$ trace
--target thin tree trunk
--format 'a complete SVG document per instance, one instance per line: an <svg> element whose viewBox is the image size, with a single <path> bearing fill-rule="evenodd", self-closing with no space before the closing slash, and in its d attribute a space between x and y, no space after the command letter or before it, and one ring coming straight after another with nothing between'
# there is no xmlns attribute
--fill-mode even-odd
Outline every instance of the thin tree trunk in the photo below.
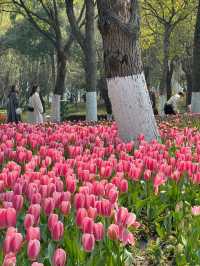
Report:
<svg viewBox="0 0 200 266"><path fill-rule="evenodd" d="M141 60L141 56L138 37L139 29L138 6L137 0L130 1L128 0L120 0L114 1L98 0L97 3L99 14L99 25L103 41L105 72L107 80L109 96L111 100L114 117L117 123L120 135L124 141L135 140L142 133L145 137L149 141L158 137L158 132L147 88Z"/></svg>
<svg viewBox="0 0 200 266"><path fill-rule="evenodd" d="M198 10L196 23L194 40L193 59L193 73L192 92L192 112L199 113L200 113L200 0L199 1Z"/></svg>
<svg viewBox="0 0 200 266"><path fill-rule="evenodd" d="M96 76L96 54L95 35L95 31L94 27L95 27L94 23L95 19L95 8L94 4L92 0L87 0L85 1L86 5L86 33L85 31L86 36L85 51L84 50L85 58L85 73L87 90L86 97L86 120L89 121L97 121L97 108L96 87L97 83Z"/></svg>
<svg viewBox="0 0 200 266"><path fill-rule="evenodd" d="M171 95L172 97L172 77L174 69L174 61L172 60L171 59L170 66L168 64L167 77L166 83L167 95L167 100L170 99Z"/></svg>
<svg viewBox="0 0 200 266"><path fill-rule="evenodd" d="M59 50L57 52L57 72L55 88L54 93L52 100L52 121L55 122L60 122L60 104L61 96L63 95L65 87L66 68L66 56L64 52L65 51Z"/></svg>

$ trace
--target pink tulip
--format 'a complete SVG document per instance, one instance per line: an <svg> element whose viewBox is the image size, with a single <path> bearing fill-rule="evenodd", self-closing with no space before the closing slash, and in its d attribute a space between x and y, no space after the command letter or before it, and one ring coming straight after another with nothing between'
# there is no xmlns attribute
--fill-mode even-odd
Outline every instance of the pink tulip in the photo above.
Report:
<svg viewBox="0 0 200 266"><path fill-rule="evenodd" d="M41 203L41 199L42 199L41 195L38 191L37 193L34 193L31 198L31 204L40 204Z"/></svg>
<svg viewBox="0 0 200 266"><path fill-rule="evenodd" d="M62 214L67 215L70 213L71 205L72 204L68 201L62 201L60 205L60 209L62 213Z"/></svg>
<svg viewBox="0 0 200 266"><path fill-rule="evenodd" d="M119 226L115 224L111 224L108 229L108 237L112 240L117 240L119 237Z"/></svg>
<svg viewBox="0 0 200 266"><path fill-rule="evenodd" d="M60 248L59 248L55 250L53 257L53 266L65 266L67 258L65 250L64 250Z"/></svg>
<svg viewBox="0 0 200 266"><path fill-rule="evenodd" d="M111 203L114 204L117 200L118 196L118 192L114 189L110 189L109 194L108 192L108 197Z"/></svg>
<svg viewBox="0 0 200 266"><path fill-rule="evenodd" d="M27 228L27 230L26 237L27 241L36 239L39 240L40 240L40 228L38 227L33 227L31 226Z"/></svg>
<svg viewBox="0 0 200 266"><path fill-rule="evenodd" d="M100 222L95 224L94 224L93 228L95 240L97 241L101 241L103 239L104 235L104 227L102 223Z"/></svg>
<svg viewBox="0 0 200 266"><path fill-rule="evenodd" d="M2 229L6 227L6 209L0 209L0 229Z"/></svg>
<svg viewBox="0 0 200 266"><path fill-rule="evenodd" d="M29 260L33 261L36 260L39 255L40 251L40 241L36 239L32 240L31 240L28 242L27 253Z"/></svg>
<svg viewBox="0 0 200 266"><path fill-rule="evenodd" d="M43 208L46 215L49 216L54 210L55 206L55 202L53 198L48 198L44 199L44 201Z"/></svg>
<svg viewBox="0 0 200 266"><path fill-rule="evenodd" d="M93 234L94 222L91 218L87 217L84 217L81 224L81 227L83 231L83 233Z"/></svg>
<svg viewBox="0 0 200 266"><path fill-rule="evenodd" d="M94 221L97 215L97 209L92 207L89 207L87 211L88 213L88 217L92 218Z"/></svg>
<svg viewBox="0 0 200 266"><path fill-rule="evenodd" d="M16 266L16 258L15 254L11 253L10 253L6 255L4 259L3 264L2 266Z"/></svg>
<svg viewBox="0 0 200 266"><path fill-rule="evenodd" d="M33 215L34 217L34 225L38 225L40 220L40 218L41 206L38 204L31 204L28 210L28 213Z"/></svg>
<svg viewBox="0 0 200 266"><path fill-rule="evenodd" d="M76 190L76 180L73 178L69 176L70 177L68 177L64 180L66 180L66 186L68 191L72 193L74 193Z"/></svg>
<svg viewBox="0 0 200 266"><path fill-rule="evenodd" d="M13 206L16 210L18 212L22 209L24 200L22 195L14 195L13 198Z"/></svg>
<svg viewBox="0 0 200 266"><path fill-rule="evenodd" d="M85 216L86 217L88 215L87 210L83 208L81 208L77 210L76 217L76 223L80 228L82 224L82 222Z"/></svg>
<svg viewBox="0 0 200 266"><path fill-rule="evenodd" d="M75 208L77 209L85 207L85 195L81 193L77 193L75 196L74 201Z"/></svg>
<svg viewBox="0 0 200 266"><path fill-rule="evenodd" d="M58 221L59 222L55 223L53 227L51 232L52 238L54 241L60 241L63 236L64 232L64 226L62 222Z"/></svg>
<svg viewBox="0 0 200 266"><path fill-rule="evenodd" d="M44 264L42 263L34 262L34 264L33 262L31 266L44 266Z"/></svg>
<svg viewBox="0 0 200 266"><path fill-rule="evenodd" d="M111 216L112 208L111 202L108 200L102 200L101 205L101 207L102 215L106 217L110 217Z"/></svg>
<svg viewBox="0 0 200 266"><path fill-rule="evenodd" d="M13 208L8 208L6 211L6 223L7 227L14 226L16 225L16 210Z"/></svg>
<svg viewBox="0 0 200 266"><path fill-rule="evenodd" d="M128 191L128 184L127 180L124 179L120 181L119 188L120 192L124 193Z"/></svg>
<svg viewBox="0 0 200 266"><path fill-rule="evenodd" d="M199 216L200 214L200 206L195 206L193 207L192 208L192 214L195 216Z"/></svg>
<svg viewBox="0 0 200 266"><path fill-rule="evenodd" d="M83 234L82 239L82 243L83 247L86 252L92 252L92 251L94 248L95 243L95 239L93 234L89 234L85 233L87 234Z"/></svg>
<svg viewBox="0 0 200 266"><path fill-rule="evenodd" d="M56 214L52 214L54 213L50 214L49 218L48 219L48 227L51 232L54 226L58 221L58 215Z"/></svg>
<svg viewBox="0 0 200 266"><path fill-rule="evenodd" d="M34 216L30 214L26 214L24 220L24 226L26 230L30 227L34 225Z"/></svg>

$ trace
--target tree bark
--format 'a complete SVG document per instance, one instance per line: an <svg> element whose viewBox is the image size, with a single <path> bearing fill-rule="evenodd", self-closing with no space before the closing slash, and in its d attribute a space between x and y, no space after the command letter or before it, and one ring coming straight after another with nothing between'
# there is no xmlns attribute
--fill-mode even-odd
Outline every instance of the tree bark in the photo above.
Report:
<svg viewBox="0 0 200 266"><path fill-rule="evenodd" d="M149 141L158 137L158 132L147 88L141 60L141 56L138 37L139 33L139 25L138 4L137 0L119 0L115 1L101 0L97 0L97 4L99 13L99 26L103 41L104 57L105 71L108 87L108 91L112 106L114 117L118 125L119 133L121 137L124 141L137 140L137 137L142 133L145 137Z"/></svg>
<svg viewBox="0 0 200 266"><path fill-rule="evenodd" d="M53 98L52 101L52 121L55 122L60 122L60 100L62 95L63 95L65 87L66 68L66 54L63 50L59 49L57 51L57 70L56 81Z"/></svg>
<svg viewBox="0 0 200 266"><path fill-rule="evenodd" d="M170 66L168 65L167 73L166 82L167 99L167 100L170 99L171 95L172 97L172 77L174 69L174 60L171 60L170 65Z"/></svg>
<svg viewBox="0 0 200 266"><path fill-rule="evenodd" d="M86 40L84 52L85 56L85 73L87 90L86 97L86 120L89 121L97 121L97 108L96 89L97 84L96 75L96 69L97 71L96 62L96 55L95 34L95 24L94 26L95 18L95 6L93 2L93 0L87 0L85 1L86 7L86 25L85 38Z"/></svg>
<svg viewBox="0 0 200 266"><path fill-rule="evenodd" d="M200 0L199 0L197 17L196 22L195 32L194 39L193 59L193 73L192 92L192 112L199 113L200 113Z"/></svg>
<svg viewBox="0 0 200 266"><path fill-rule="evenodd" d="M160 94L162 95L166 95L167 93L167 81L169 70L169 61L170 43L170 38L171 32L170 28L167 23L165 26L164 34L163 45L163 68L161 81L160 86Z"/></svg>
<svg viewBox="0 0 200 266"><path fill-rule="evenodd" d="M193 59L191 55L190 55L186 57L182 60L182 66L183 70L185 73L187 84L187 89L186 102L186 106L190 105L191 104L192 96L192 63Z"/></svg>

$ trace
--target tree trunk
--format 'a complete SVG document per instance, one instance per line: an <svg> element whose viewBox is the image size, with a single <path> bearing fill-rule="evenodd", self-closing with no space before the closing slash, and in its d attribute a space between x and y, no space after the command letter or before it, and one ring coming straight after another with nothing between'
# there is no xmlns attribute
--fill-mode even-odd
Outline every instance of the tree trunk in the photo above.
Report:
<svg viewBox="0 0 200 266"><path fill-rule="evenodd" d="M59 50L57 52L57 74L55 87L54 94L52 100L52 121L55 122L60 122L60 100L62 95L63 95L65 87L66 68L66 56L64 52L65 51Z"/></svg>
<svg viewBox="0 0 200 266"><path fill-rule="evenodd" d="M174 69L174 61L172 60L171 59L170 66L168 65L167 73L166 82L167 96L167 100L171 98L170 97L172 96L172 77Z"/></svg>
<svg viewBox="0 0 200 266"><path fill-rule="evenodd" d="M130 6L130 0L124 0L110 1L106 0L98 0L97 3L99 14L99 26L103 41L104 56L105 72L107 80L109 96L112 104L112 108L115 120L116 120L121 138L125 141L136 140L141 133L145 136L146 140L150 141L158 137L158 132L147 88L141 60L141 56L138 37L139 28L138 7L137 0L134 0L132 6Z"/></svg>
<svg viewBox="0 0 200 266"><path fill-rule="evenodd" d="M160 84L160 111L161 115L164 115L164 105L166 101L167 91L167 78L169 71L169 60L170 42L170 36L171 32L169 26L167 25L165 25L164 35L163 44L163 65L162 76Z"/></svg>
<svg viewBox="0 0 200 266"><path fill-rule="evenodd" d="M192 92L192 112L196 113L200 113L200 0L199 1L198 10L196 23L194 40L193 59L193 73Z"/></svg>
<svg viewBox="0 0 200 266"><path fill-rule="evenodd" d="M85 56L85 73L87 90L86 97L86 120L89 121L97 121L97 106L96 87L97 83L96 78L96 57L95 36L95 31L94 27L95 17L95 8L94 4L92 0L87 0L85 1L86 5L86 40L84 52Z"/></svg>

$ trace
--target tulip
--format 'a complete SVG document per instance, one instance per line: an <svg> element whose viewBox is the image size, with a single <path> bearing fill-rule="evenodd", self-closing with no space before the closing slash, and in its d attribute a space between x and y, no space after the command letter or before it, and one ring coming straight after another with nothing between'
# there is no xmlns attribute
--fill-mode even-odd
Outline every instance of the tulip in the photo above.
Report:
<svg viewBox="0 0 200 266"><path fill-rule="evenodd" d="M53 198L46 198L44 201L43 208L46 215L49 216L53 211L55 207L55 202Z"/></svg>
<svg viewBox="0 0 200 266"><path fill-rule="evenodd" d="M12 237L11 243L10 244L11 250L15 255L18 251L19 253L19 251L21 248L23 240L23 238L22 234L18 233L14 233Z"/></svg>
<svg viewBox="0 0 200 266"><path fill-rule="evenodd" d="M33 215L34 217L34 225L38 225L40 220L40 218L41 206L38 204L31 204L28 210L28 213Z"/></svg>
<svg viewBox="0 0 200 266"><path fill-rule="evenodd" d="M31 266L44 266L44 264L42 263L34 262L34 264L33 262Z"/></svg>
<svg viewBox="0 0 200 266"><path fill-rule="evenodd" d="M82 222L85 216L86 217L88 215L87 210L83 208L81 208L77 210L76 217L76 223L80 228L82 224Z"/></svg>
<svg viewBox="0 0 200 266"><path fill-rule="evenodd" d="M6 227L6 209L0 209L0 229L2 229Z"/></svg>
<svg viewBox="0 0 200 266"><path fill-rule="evenodd" d="M72 193L74 193L76 190L76 180L73 178L69 176L70 177L68 177L64 180L66 180L66 186L68 191Z"/></svg>
<svg viewBox="0 0 200 266"><path fill-rule="evenodd" d="M24 200L22 195L14 195L13 198L13 206L16 210L18 212L22 209Z"/></svg>
<svg viewBox="0 0 200 266"><path fill-rule="evenodd" d="M119 188L120 192L124 193L128 191L128 181L124 179L120 181Z"/></svg>
<svg viewBox="0 0 200 266"><path fill-rule="evenodd" d="M108 237L112 240L117 240L119 237L119 226L115 224L111 224L108 229Z"/></svg>
<svg viewBox="0 0 200 266"><path fill-rule="evenodd" d="M70 213L71 205L72 204L68 201L62 201L60 205L60 207L62 214L67 215Z"/></svg>
<svg viewBox="0 0 200 266"><path fill-rule="evenodd" d="M56 222L52 228L51 235L53 240L56 241L60 241L63 236L64 232L64 226L62 222L58 221L57 224Z"/></svg>
<svg viewBox="0 0 200 266"><path fill-rule="evenodd" d="M6 255L4 259L3 264L2 266L16 266L16 258L15 254L11 253L10 253Z"/></svg>
<svg viewBox="0 0 200 266"><path fill-rule="evenodd" d="M81 225L82 231L83 229L83 233L85 233L92 234L93 232L94 225L94 221L90 218L88 217L84 217L86 218L83 218Z"/></svg>
<svg viewBox="0 0 200 266"><path fill-rule="evenodd" d="M27 253L29 260L33 261L36 260L39 255L40 251L40 241L36 239L32 240L31 240L28 242Z"/></svg>
<svg viewBox="0 0 200 266"><path fill-rule="evenodd" d="M85 207L85 195L81 193L77 193L75 196L74 201L75 208L77 209Z"/></svg>
<svg viewBox="0 0 200 266"><path fill-rule="evenodd" d="M87 211L88 213L88 217L92 218L94 221L97 215L97 209L92 207L89 207Z"/></svg>
<svg viewBox="0 0 200 266"><path fill-rule="evenodd" d="M101 241L103 239L104 235L104 227L102 223L100 222L95 224L94 224L93 228L95 240L97 241Z"/></svg>
<svg viewBox="0 0 200 266"><path fill-rule="evenodd" d="M27 241L36 239L39 240L40 240L40 228L38 227L33 227L31 226L28 228L27 229L26 237Z"/></svg>
<svg viewBox="0 0 200 266"><path fill-rule="evenodd" d="M41 199L42 199L41 195L38 191L37 193L34 193L31 198L31 204L40 204L41 203Z"/></svg>
<svg viewBox="0 0 200 266"><path fill-rule="evenodd" d="M108 197L111 203L114 204L117 200L118 196L118 192L114 189L110 189L109 194L108 192Z"/></svg>
<svg viewBox="0 0 200 266"><path fill-rule="evenodd" d="M193 207L192 208L192 214L195 216L199 216L200 214L200 206L195 206Z"/></svg>
<svg viewBox="0 0 200 266"><path fill-rule="evenodd" d="M64 250L60 248L59 248L55 250L53 257L53 266L65 266L67 257L66 254L65 250Z"/></svg>
<svg viewBox="0 0 200 266"><path fill-rule="evenodd" d="M16 225L16 210L13 208L8 208L6 211L6 223L7 227L14 226Z"/></svg>
<svg viewBox="0 0 200 266"><path fill-rule="evenodd" d="M89 234L85 233L87 234L83 234L82 239L82 243L83 247L86 252L92 252L92 251L94 248L95 243L95 239L93 234Z"/></svg>
<svg viewBox="0 0 200 266"><path fill-rule="evenodd" d="M56 214L52 214L54 213L50 214L50 215L48 219L48 227L51 232L52 230L52 229L54 226L58 221L58 215Z"/></svg>
<svg viewBox="0 0 200 266"><path fill-rule="evenodd" d="M30 214L26 214L24 220L24 226L26 230L30 227L34 225L34 216Z"/></svg>

